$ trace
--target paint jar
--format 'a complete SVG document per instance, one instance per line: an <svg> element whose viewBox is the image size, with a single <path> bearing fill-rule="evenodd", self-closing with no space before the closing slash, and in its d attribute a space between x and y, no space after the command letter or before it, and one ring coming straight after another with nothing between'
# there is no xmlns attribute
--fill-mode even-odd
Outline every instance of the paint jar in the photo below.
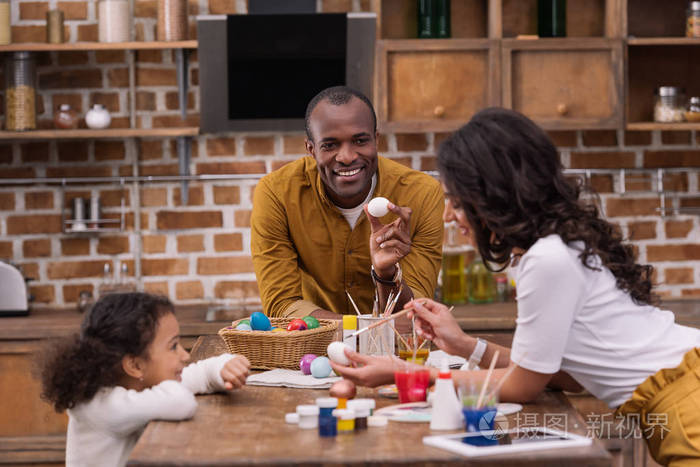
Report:
<svg viewBox="0 0 700 467"><path fill-rule="evenodd" d="M0 45L7 45L11 43L11 25L10 4L10 0L0 0Z"/></svg>
<svg viewBox="0 0 700 467"><path fill-rule="evenodd" d="M347 408L355 412L355 430L358 431L362 430L367 429L368 423L368 418L370 415L370 407L366 399L357 399L348 401Z"/></svg>
<svg viewBox="0 0 700 467"><path fill-rule="evenodd" d="M391 325L388 323L372 329L359 335L359 353L366 355L394 355L394 333ZM377 317L367 314L358 317L358 328L361 330L378 321L385 319L382 317Z"/></svg>
<svg viewBox="0 0 700 467"><path fill-rule="evenodd" d="M333 411L333 415L337 418L337 430L339 434L345 434L354 432L355 428L355 411L348 409L337 409Z"/></svg>
<svg viewBox="0 0 700 467"><path fill-rule="evenodd" d="M314 429L318 427L319 417L319 407L316 405L298 405L296 408L296 412L299 416L299 420L298 424L300 428L305 429Z"/></svg>
<svg viewBox="0 0 700 467"><path fill-rule="evenodd" d="M319 435L322 437L335 437L337 434L337 421L333 414L333 412L336 408L338 404L338 399L332 397L316 398L316 404L319 409L318 424Z"/></svg>
<svg viewBox="0 0 700 467"><path fill-rule="evenodd" d="M129 0L100 0L98 6L98 12L99 20L98 24L99 42L125 42L129 41L130 35L130 25Z"/></svg>
<svg viewBox="0 0 700 467"><path fill-rule="evenodd" d="M335 437L337 434L337 419L333 416L319 416L318 421L318 426L319 436L324 437Z"/></svg>
<svg viewBox="0 0 700 467"><path fill-rule="evenodd" d="M333 397L326 397L322 398L316 398L316 405L320 408L319 417L332 417L333 410L337 408L338 403L338 399Z"/></svg>

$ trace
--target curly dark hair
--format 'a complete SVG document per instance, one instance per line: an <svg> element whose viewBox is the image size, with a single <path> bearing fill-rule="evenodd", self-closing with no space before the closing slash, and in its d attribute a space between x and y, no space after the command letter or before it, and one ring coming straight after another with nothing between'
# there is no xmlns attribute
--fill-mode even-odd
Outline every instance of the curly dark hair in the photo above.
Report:
<svg viewBox="0 0 700 467"><path fill-rule="evenodd" d="M125 375L121 366L122 358L127 355L147 356L147 349L155 335L158 321L161 316L174 312L173 305L167 298L143 293L117 293L107 295L98 300L83 321L80 334L54 343L46 352L41 361L42 398L52 404L58 413L71 408L77 404L91 399L101 387L114 386Z"/></svg>
<svg viewBox="0 0 700 467"><path fill-rule="evenodd" d="M577 241L583 242L584 248L579 256L584 266L598 270L596 255L616 278L617 287L629 293L637 304L657 303L657 298L651 291L652 266L636 264L633 246L624 243L618 228L600 217L597 205L579 199L584 190L594 193L579 182L567 179L563 173L557 150L545 132L529 119L518 112L500 108L489 108L479 112L465 125L443 142L438 153L438 168L447 190L463 210L474 232L478 250L484 260L506 266L514 246L527 250L540 238L557 233L566 244Z"/></svg>

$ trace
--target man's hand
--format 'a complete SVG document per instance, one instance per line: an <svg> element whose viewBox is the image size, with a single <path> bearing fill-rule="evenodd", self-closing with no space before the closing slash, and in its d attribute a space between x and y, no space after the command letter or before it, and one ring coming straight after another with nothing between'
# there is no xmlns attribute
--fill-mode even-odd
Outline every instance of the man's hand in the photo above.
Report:
<svg viewBox="0 0 700 467"><path fill-rule="evenodd" d="M221 371L221 376L224 381L226 390L230 390L237 389L245 385L247 376L248 376L250 368L250 363L244 355L235 355L225 363Z"/></svg>
<svg viewBox="0 0 700 467"><path fill-rule="evenodd" d="M376 273L379 277L389 280L393 277L396 271L395 264L411 252L411 242L409 229L412 210L408 207L399 207L389 202L388 209L399 217L387 225L382 224L379 219L369 214L367 205L363 208L370 223L371 230L370 241L370 257Z"/></svg>
<svg viewBox="0 0 700 467"><path fill-rule="evenodd" d="M319 319L325 319L342 320L342 315L326 310L319 308L311 312L310 316Z"/></svg>

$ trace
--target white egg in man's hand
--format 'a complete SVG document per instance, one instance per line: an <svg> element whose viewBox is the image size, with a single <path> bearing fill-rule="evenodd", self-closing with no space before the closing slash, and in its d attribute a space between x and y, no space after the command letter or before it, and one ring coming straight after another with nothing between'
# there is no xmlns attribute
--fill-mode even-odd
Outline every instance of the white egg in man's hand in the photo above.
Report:
<svg viewBox="0 0 700 467"><path fill-rule="evenodd" d="M381 278L391 280L396 272L396 264L410 252L411 246L409 227L412 212L410 208L396 206L387 199L382 197L372 199L364 208L371 226L370 245L370 256L376 274ZM385 225L378 219L392 213L398 217L390 223Z"/></svg>

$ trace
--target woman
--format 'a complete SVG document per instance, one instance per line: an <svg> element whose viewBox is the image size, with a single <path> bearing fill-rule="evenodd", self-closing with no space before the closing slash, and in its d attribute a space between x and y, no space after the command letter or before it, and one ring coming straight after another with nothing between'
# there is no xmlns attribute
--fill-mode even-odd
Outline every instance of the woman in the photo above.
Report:
<svg viewBox="0 0 700 467"><path fill-rule="evenodd" d="M497 349L500 354L493 377L501 378L509 365L517 366L503 385L499 397L504 401L532 401L547 385L567 389L584 388L624 415L638 416L643 429L666 420L665 431L657 427L647 441L653 456L659 463L675 465L700 465L700 330L675 324L673 313L655 308L651 281L652 267L636 264L632 246L624 244L618 229L600 217L596 207L580 200L581 189L565 178L556 149L543 130L521 114L509 110L494 108L481 111L440 146L438 164L447 198L444 221L456 221L463 233L472 239L484 260L513 268L517 287L518 315L512 350L465 335L445 306L429 300L409 302L416 317L417 330L446 352L478 360L482 368L488 366ZM336 372L361 384L373 386L392 382L393 361L348 353L358 368L334 366ZM453 372L456 384L485 376L483 372Z"/></svg>

